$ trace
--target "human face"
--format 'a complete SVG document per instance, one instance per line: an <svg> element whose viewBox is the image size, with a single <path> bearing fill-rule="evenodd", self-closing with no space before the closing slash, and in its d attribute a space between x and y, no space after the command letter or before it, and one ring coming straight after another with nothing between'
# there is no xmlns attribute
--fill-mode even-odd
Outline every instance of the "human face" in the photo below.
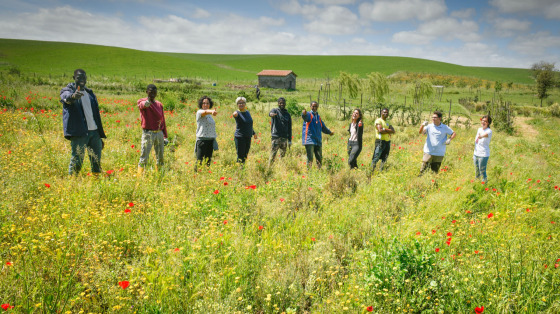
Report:
<svg viewBox="0 0 560 314"><path fill-rule="evenodd" d="M319 106L318 103L315 102L311 104L311 109L313 112L317 112Z"/></svg>
<svg viewBox="0 0 560 314"><path fill-rule="evenodd" d="M152 101L156 98L157 94L157 89L155 88L150 88L152 89L147 89L146 94L147 92L148 99L150 99Z"/></svg>
<svg viewBox="0 0 560 314"><path fill-rule="evenodd" d="M439 126L441 123L441 118L440 118L435 114L432 115L432 120L434 124L434 125Z"/></svg>
<svg viewBox="0 0 560 314"><path fill-rule="evenodd" d="M238 105L238 109L241 111L245 111L246 109L246 102L242 100L241 100L236 104Z"/></svg>
<svg viewBox="0 0 560 314"><path fill-rule="evenodd" d="M353 114L352 115L352 119L353 121L357 121L360 117L360 114L358 110L354 110Z"/></svg>
<svg viewBox="0 0 560 314"><path fill-rule="evenodd" d="M278 107L283 110L284 108L285 110L286 105L285 101L282 101L278 102Z"/></svg>
<svg viewBox="0 0 560 314"><path fill-rule="evenodd" d="M206 97L204 100L203 98L202 104L202 108L203 110L207 110L210 109L210 102Z"/></svg>
<svg viewBox="0 0 560 314"><path fill-rule="evenodd" d="M489 122L488 124L488 119L486 118L482 118L481 121L481 125L483 129L484 129L488 128Z"/></svg>
<svg viewBox="0 0 560 314"><path fill-rule="evenodd" d="M389 112L388 110L382 110L381 114L381 118L384 120L386 120L388 116Z"/></svg>
<svg viewBox="0 0 560 314"><path fill-rule="evenodd" d="M76 85L77 86L79 86L83 89L85 86L87 82L87 76L85 72L79 71L80 72L76 72L73 78L74 78Z"/></svg>

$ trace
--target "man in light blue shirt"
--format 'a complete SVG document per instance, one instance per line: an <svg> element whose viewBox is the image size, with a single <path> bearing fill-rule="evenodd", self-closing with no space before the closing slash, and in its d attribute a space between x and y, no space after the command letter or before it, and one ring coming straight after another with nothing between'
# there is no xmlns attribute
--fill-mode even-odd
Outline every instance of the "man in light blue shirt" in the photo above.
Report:
<svg viewBox="0 0 560 314"><path fill-rule="evenodd" d="M433 124L428 124L427 120L422 124L419 130L419 134L426 134L427 136L423 151L424 151L420 175L422 175L429 165L434 173L438 174L446 149L446 145L449 145L451 141L457 135L454 131L446 125L441 123L442 117L442 113L439 111L435 111L432 116Z"/></svg>

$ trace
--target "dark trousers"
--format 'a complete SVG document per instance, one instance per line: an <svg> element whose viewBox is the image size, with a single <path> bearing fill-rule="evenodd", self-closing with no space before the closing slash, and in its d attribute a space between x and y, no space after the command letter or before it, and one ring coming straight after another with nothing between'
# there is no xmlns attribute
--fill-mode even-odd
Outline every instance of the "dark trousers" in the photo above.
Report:
<svg viewBox="0 0 560 314"><path fill-rule="evenodd" d="M305 145L307 157L307 168L311 168L313 161L313 156L315 155L316 162L319 169L321 168L322 162L322 146L314 145Z"/></svg>
<svg viewBox="0 0 560 314"><path fill-rule="evenodd" d="M237 162L241 163L245 163L245 161L247 158L251 145L251 137L235 137L235 143L237 154Z"/></svg>
<svg viewBox="0 0 560 314"><path fill-rule="evenodd" d="M101 161L102 141L97 130L89 131L87 136L79 137L70 137L71 145L71 149L72 153L68 171L70 175L77 173L81 170L86 150L87 150L91 166L92 173L101 173Z"/></svg>
<svg viewBox="0 0 560 314"><path fill-rule="evenodd" d="M376 139L375 144L375 149L374 154L371 165L374 170L376 166L378 161L381 160L382 162L380 169L381 170L383 170L383 167L388 157L390 150L390 146L391 142L389 141L385 141L378 139Z"/></svg>
<svg viewBox="0 0 560 314"><path fill-rule="evenodd" d="M211 140L197 140L196 143L196 155L198 163L198 164L202 164L205 159L208 166L210 166L213 153L214 140L213 139Z"/></svg>
<svg viewBox="0 0 560 314"><path fill-rule="evenodd" d="M357 159L362 150L362 146L356 141L349 141L347 146L348 156L348 163L351 169L358 168L357 161Z"/></svg>

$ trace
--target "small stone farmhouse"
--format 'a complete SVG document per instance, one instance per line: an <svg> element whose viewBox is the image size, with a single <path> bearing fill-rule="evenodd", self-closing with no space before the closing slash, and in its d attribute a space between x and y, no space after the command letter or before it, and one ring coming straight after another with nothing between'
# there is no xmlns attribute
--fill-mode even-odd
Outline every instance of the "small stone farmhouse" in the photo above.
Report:
<svg viewBox="0 0 560 314"><path fill-rule="evenodd" d="M280 89L285 89L296 90L296 79L297 75L293 71L289 70L263 70L257 74L258 76L258 83L259 87L266 87Z"/></svg>

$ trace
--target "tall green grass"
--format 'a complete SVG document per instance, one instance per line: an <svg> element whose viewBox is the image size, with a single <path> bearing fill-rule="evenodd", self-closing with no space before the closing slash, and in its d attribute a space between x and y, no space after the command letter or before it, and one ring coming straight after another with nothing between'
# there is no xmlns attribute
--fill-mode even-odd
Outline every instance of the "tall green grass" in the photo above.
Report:
<svg viewBox="0 0 560 314"><path fill-rule="evenodd" d="M141 179L136 175L141 133L135 101L145 95L141 92L123 95L97 90L103 108L102 118L108 138L102 156L103 177L89 177L87 161L81 175L72 178L66 175L70 151L69 142L63 138L58 89L11 81L10 92L20 95L12 106L0 108L0 262L0 304L12 304L16 313L49 312L73 313L88 312L146 313L217 312L267 313L294 312L379 312L470 312L483 305L486 312L560 312L559 234L560 214L558 122L557 118L541 118L528 121L538 132L527 138L522 127L515 136L494 132L487 185L475 181L472 160L474 129L455 128L458 136L449 147L440 174L418 177L424 137L417 134L417 126L397 126L386 171L368 178L367 168L373 153L373 119L365 118L364 147L356 171L348 170L346 149L347 121L339 121L334 113L321 106L322 118L337 135L324 139L324 169L306 171L304 150L300 143L301 119L294 115L294 144L285 159L277 161L271 170L267 166L270 144L268 109L248 103L259 139L254 141L244 170L235 163L233 101L219 103L217 121L219 149L211 166L194 172L195 104L191 99L172 112L166 112L168 131L174 149L166 149L163 174L149 166Z"/></svg>

